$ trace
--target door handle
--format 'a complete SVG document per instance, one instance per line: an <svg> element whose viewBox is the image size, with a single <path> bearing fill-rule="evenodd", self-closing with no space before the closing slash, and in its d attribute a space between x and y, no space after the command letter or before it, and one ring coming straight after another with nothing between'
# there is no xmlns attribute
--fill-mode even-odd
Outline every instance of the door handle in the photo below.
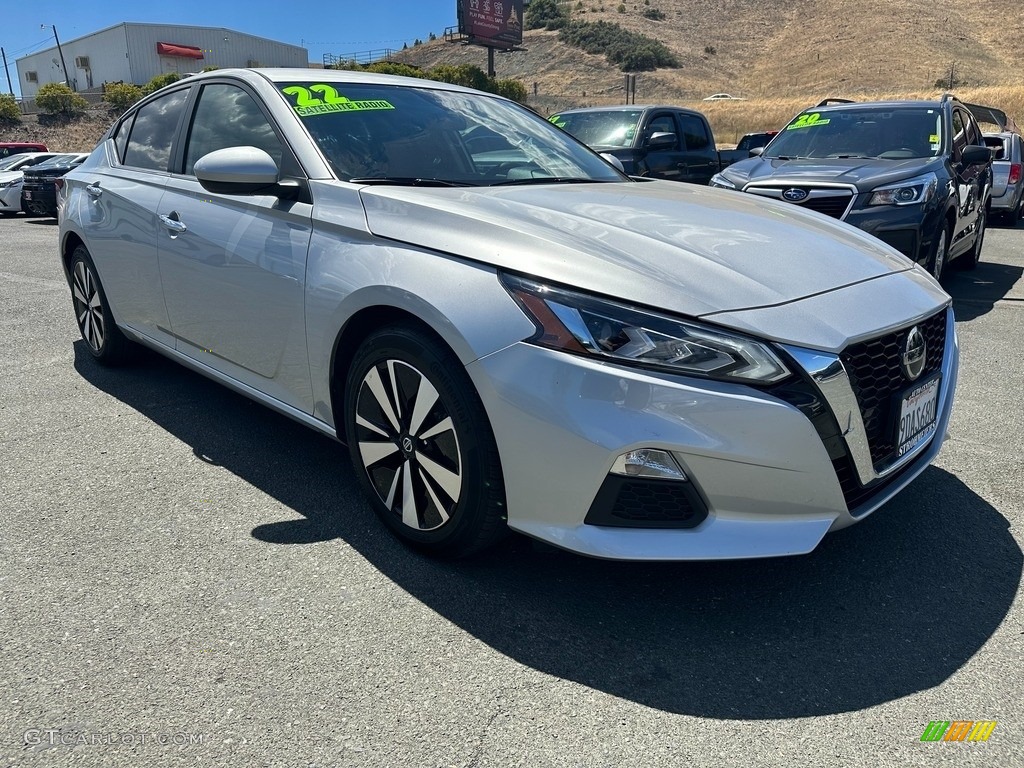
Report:
<svg viewBox="0 0 1024 768"><path fill-rule="evenodd" d="M99 183L97 182L84 187L89 195L94 198L97 198L101 196L103 191L100 187Z"/></svg>
<svg viewBox="0 0 1024 768"><path fill-rule="evenodd" d="M168 215L160 215L159 217L162 223L172 232L176 234L186 232L187 228L185 224L180 221L178 213L175 211Z"/></svg>

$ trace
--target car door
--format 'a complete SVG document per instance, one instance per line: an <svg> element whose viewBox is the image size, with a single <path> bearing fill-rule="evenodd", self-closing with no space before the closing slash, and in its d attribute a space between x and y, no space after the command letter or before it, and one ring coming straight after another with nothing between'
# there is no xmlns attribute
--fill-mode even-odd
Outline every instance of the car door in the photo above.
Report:
<svg viewBox="0 0 1024 768"><path fill-rule="evenodd" d="M310 203L265 195L228 195L208 193L194 176L195 161L212 151L235 146L256 146L272 156L285 177L300 178L301 168L259 98L240 82L206 82L199 90L176 166L181 171L170 176L158 210L161 223L158 250L166 305L179 352L297 409L313 412L304 320L305 265L312 228Z"/></svg>
<svg viewBox="0 0 1024 768"><path fill-rule="evenodd" d="M953 255L959 254L968 243L964 239L973 234L981 211L982 197L986 192L990 171L988 165L966 163L963 159L964 150L969 146L983 144L980 132L973 118L967 111L956 108L953 113L953 144L952 163L958 198L958 211L956 228L951 243L951 251Z"/></svg>
<svg viewBox="0 0 1024 768"><path fill-rule="evenodd" d="M676 123L670 111L655 111L648 114L640 132L640 149L642 153L641 170L640 175L655 178L679 181L685 180L686 162ZM655 134L662 134L662 138L657 138ZM671 134L670 140L664 134Z"/></svg>
<svg viewBox="0 0 1024 768"><path fill-rule="evenodd" d="M685 167L683 180L692 183L707 185L713 175L719 171L719 157L706 122L700 115L678 112L676 116L679 126L679 133L685 148Z"/></svg>
<svg viewBox="0 0 1024 768"><path fill-rule="evenodd" d="M173 141L184 115L190 89L185 87L157 97L123 119L102 148L104 156L99 163L91 164L83 193L77 196L79 219L114 315L119 322L156 341L173 347L174 339L164 302L157 250L158 221L156 210L167 180Z"/></svg>

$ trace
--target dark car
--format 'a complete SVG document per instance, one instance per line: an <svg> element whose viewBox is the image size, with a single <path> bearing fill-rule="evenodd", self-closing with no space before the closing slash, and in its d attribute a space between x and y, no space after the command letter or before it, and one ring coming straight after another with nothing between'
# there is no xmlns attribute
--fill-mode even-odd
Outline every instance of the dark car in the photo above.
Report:
<svg viewBox="0 0 1024 768"><path fill-rule="evenodd" d="M626 174L701 184L706 184L722 165L710 126L704 115L694 110L670 106L618 106L569 110L552 115L549 120L595 151L613 156L619 160Z"/></svg>
<svg viewBox="0 0 1024 768"><path fill-rule="evenodd" d="M36 215L57 217L56 180L85 161L88 153L73 153L58 155L32 168L25 170L21 196L22 210Z"/></svg>
<svg viewBox="0 0 1024 768"><path fill-rule="evenodd" d="M712 185L788 202L837 218L867 231L925 267L939 280L947 263L957 258L966 269L977 265L983 243L992 186L991 156L975 118L966 106L948 94L935 101L912 101L823 103L798 115L758 156L733 164L712 179Z"/></svg>
<svg viewBox="0 0 1024 768"><path fill-rule="evenodd" d="M772 131L750 133L743 135L737 145L736 150L747 151L766 146L779 132L772 129Z"/></svg>

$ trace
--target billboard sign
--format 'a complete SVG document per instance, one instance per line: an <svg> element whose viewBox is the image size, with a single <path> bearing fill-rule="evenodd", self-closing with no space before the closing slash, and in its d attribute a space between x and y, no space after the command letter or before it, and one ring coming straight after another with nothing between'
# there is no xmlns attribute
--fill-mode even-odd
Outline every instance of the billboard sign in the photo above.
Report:
<svg viewBox="0 0 1024 768"><path fill-rule="evenodd" d="M459 33L468 36L470 43L499 48L509 48L521 45L522 40L524 0L458 0Z"/></svg>

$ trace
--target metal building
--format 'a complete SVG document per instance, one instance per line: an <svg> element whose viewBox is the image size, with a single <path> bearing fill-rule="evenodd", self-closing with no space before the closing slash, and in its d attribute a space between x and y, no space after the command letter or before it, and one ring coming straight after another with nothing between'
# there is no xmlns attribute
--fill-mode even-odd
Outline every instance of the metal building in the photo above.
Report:
<svg viewBox="0 0 1024 768"><path fill-rule="evenodd" d="M67 81L77 92L98 89L105 83L121 81L142 85L157 75L170 72L199 72L205 67L305 67L309 65L308 51L304 48L224 28L125 22L61 44L17 59L16 64L22 95L26 98L33 98L42 84L65 81L65 65L67 69Z"/></svg>

